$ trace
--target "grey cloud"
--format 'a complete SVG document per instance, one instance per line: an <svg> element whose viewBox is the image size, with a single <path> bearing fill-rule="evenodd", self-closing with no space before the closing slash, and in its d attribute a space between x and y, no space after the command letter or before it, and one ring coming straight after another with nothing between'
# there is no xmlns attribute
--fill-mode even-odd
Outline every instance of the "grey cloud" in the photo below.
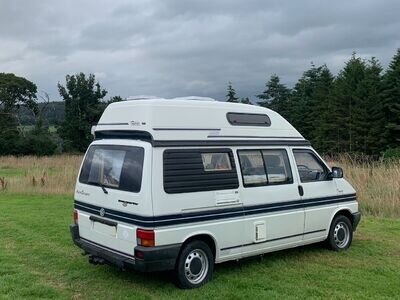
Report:
<svg viewBox="0 0 400 300"><path fill-rule="evenodd" d="M267 79L273 73L279 74L290 87L313 60L317 64L325 63L336 73L354 51L365 57L374 55L386 66L399 44L400 21L397 15L400 10L400 2L392 0L382 1L365 0L345 1L266 1L260 0L232 1L224 0L216 1L146 0L136 1L124 0L58 1L44 0L40 1L0 0L0 71L11 72L24 76L37 83L40 89L49 92L52 98L58 98L56 85L58 81L63 82L65 75L82 71L95 73L110 95L154 94L169 97L192 94L224 98L227 81L232 81L240 96L253 96L262 90Z"/></svg>

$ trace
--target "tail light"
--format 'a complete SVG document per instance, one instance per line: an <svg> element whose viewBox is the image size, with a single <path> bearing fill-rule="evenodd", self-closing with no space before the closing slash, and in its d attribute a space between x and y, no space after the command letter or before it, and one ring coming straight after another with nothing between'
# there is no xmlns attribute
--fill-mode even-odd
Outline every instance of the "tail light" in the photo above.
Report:
<svg viewBox="0 0 400 300"><path fill-rule="evenodd" d="M138 228L136 231L137 243L138 245L146 247L151 247L155 246L155 234L154 230L146 230Z"/></svg>
<svg viewBox="0 0 400 300"><path fill-rule="evenodd" d="M78 211L76 210L73 211L73 216L74 224L78 224Z"/></svg>

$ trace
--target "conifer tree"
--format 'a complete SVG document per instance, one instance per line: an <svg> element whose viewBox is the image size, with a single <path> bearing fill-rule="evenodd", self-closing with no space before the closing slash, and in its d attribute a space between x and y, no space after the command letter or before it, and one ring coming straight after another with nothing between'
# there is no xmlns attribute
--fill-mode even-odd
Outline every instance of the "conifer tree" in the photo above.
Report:
<svg viewBox="0 0 400 300"><path fill-rule="evenodd" d="M312 64L310 69L304 72L302 76L298 81L295 86L290 97L287 105L288 107L288 118L287 118L304 137L312 141L313 128L312 109L313 102L314 102L312 98L320 69L316 67Z"/></svg>
<svg viewBox="0 0 400 300"><path fill-rule="evenodd" d="M264 90L262 94L256 95L261 101L258 102L259 105L269 108L277 112L286 118L289 114L289 110L288 103L290 94L290 90L284 84L280 83L280 78L275 74L270 77L269 81L265 85L266 89Z"/></svg>
<svg viewBox="0 0 400 300"><path fill-rule="evenodd" d="M240 103L245 104L252 104L249 98L250 97L244 97L240 99Z"/></svg>
<svg viewBox="0 0 400 300"><path fill-rule="evenodd" d="M239 98L236 96L236 92L234 88L233 87L231 82L229 82L228 85L226 99L227 102L230 102L237 103Z"/></svg>
<svg viewBox="0 0 400 300"><path fill-rule="evenodd" d="M368 62L365 71L365 76L361 86L361 96L366 99L360 103L365 105L365 108L361 107L361 114L359 115L356 130L356 134L361 135L361 152L370 155L379 156L385 147L382 132L385 126L385 121L382 102L380 94L382 89L382 67L376 58L372 57Z"/></svg>
<svg viewBox="0 0 400 300"><path fill-rule="evenodd" d="M361 84L364 79L366 70L366 62L359 57L358 58L354 52L350 60L345 65L344 69L340 71L335 83L334 94L337 111L336 121L338 125L337 130L337 149L341 152L356 152L363 149L363 136L365 136L365 130L360 128L363 126L360 121L360 117L365 115L365 99Z"/></svg>
<svg viewBox="0 0 400 300"><path fill-rule="evenodd" d="M310 111L309 116L311 120L310 129L310 137L313 143L313 146L323 153L330 153L335 152L335 134L337 125L335 121L336 117L336 109L334 101L332 97L332 88L334 80L334 77L326 65L317 68L316 77L311 95L311 99L309 109Z"/></svg>
<svg viewBox="0 0 400 300"><path fill-rule="evenodd" d="M381 96L382 96L383 111L385 120L385 126L382 133L382 138L387 148L393 148L400 147L400 48L399 48L393 58L383 78L383 88Z"/></svg>

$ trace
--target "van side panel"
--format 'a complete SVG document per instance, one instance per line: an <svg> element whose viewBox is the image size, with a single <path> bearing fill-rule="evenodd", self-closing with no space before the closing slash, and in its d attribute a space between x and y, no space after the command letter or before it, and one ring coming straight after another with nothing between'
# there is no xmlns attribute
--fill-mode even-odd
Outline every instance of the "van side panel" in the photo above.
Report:
<svg viewBox="0 0 400 300"><path fill-rule="evenodd" d="M183 242L188 238L195 235L206 234L211 236L217 242L216 249L225 248L240 245L244 242L243 229L245 225L242 202L238 197L238 189L227 189L223 191L216 190L182 193L166 193L164 189L163 169L163 155L166 148L153 148L153 167L152 178L154 219L162 225L156 227L156 245L164 245ZM241 250L239 247L232 250L229 255L234 256L240 256ZM220 258L218 249L216 260ZM222 198L229 199L226 201L221 201ZM206 152L213 148L207 147Z"/></svg>
<svg viewBox="0 0 400 300"><path fill-rule="evenodd" d="M295 160L291 152L290 147L278 146L261 147L230 147L234 155L234 163L237 171L239 183L238 189L189 192L185 193L165 193L163 171L159 168L164 165L164 151L168 151L172 148L153 148L153 159L152 185L156 241L156 245L165 245L177 243L182 243L192 236L205 234L210 236L214 240L216 248L216 262L220 262L320 241L326 238L334 214L340 209L346 209L352 212L357 210L355 201L347 203L323 204L316 202L314 206L306 206L304 201L333 196L338 196L335 181L320 181L318 186L311 189L306 185L304 198L300 196L298 185L305 186L300 181ZM244 187L242 172L237 152L244 149L283 149L287 152L293 176L293 183L250 187ZM225 205L218 205L219 193L228 193L232 199ZM348 194L353 191L349 184L341 183ZM212 149L218 152L218 148L205 147L204 153ZM333 189L326 189L326 183Z"/></svg>

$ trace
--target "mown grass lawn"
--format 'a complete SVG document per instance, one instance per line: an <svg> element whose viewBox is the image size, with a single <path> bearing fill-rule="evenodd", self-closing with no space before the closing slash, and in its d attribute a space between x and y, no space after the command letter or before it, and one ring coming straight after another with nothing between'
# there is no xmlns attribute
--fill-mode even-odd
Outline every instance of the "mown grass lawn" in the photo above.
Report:
<svg viewBox="0 0 400 300"><path fill-rule="evenodd" d="M32 175L33 173L37 173L41 175L43 175L43 170L39 167L41 166L35 166L28 170L23 168L19 168L7 167L6 168L2 167L0 170L0 177L18 177L22 178L23 176ZM46 175L52 175L60 172L59 170L52 168L54 169L48 168L50 169L46 169Z"/></svg>
<svg viewBox="0 0 400 300"><path fill-rule="evenodd" d="M29 298L46 298L87 299L92 298L113 299L117 298L150 299L166 298L175 299L210 299L311 298L330 298L355 299L400 298L400 220L392 219L363 218L355 237L352 247L347 252L337 253L324 249L321 244L283 251L243 261L217 265L213 280L202 289L181 291L174 286L171 273L143 274L132 271L123 272L111 266L94 266L89 264L86 257L80 255L81 251L72 244L68 227L72 219L72 198L64 196L21 196L2 193L0 197L0 298L8 299Z"/></svg>
<svg viewBox="0 0 400 300"><path fill-rule="evenodd" d="M25 174L26 170L17 168L4 168L4 167L0 169L0 177L14 177L23 176Z"/></svg>

